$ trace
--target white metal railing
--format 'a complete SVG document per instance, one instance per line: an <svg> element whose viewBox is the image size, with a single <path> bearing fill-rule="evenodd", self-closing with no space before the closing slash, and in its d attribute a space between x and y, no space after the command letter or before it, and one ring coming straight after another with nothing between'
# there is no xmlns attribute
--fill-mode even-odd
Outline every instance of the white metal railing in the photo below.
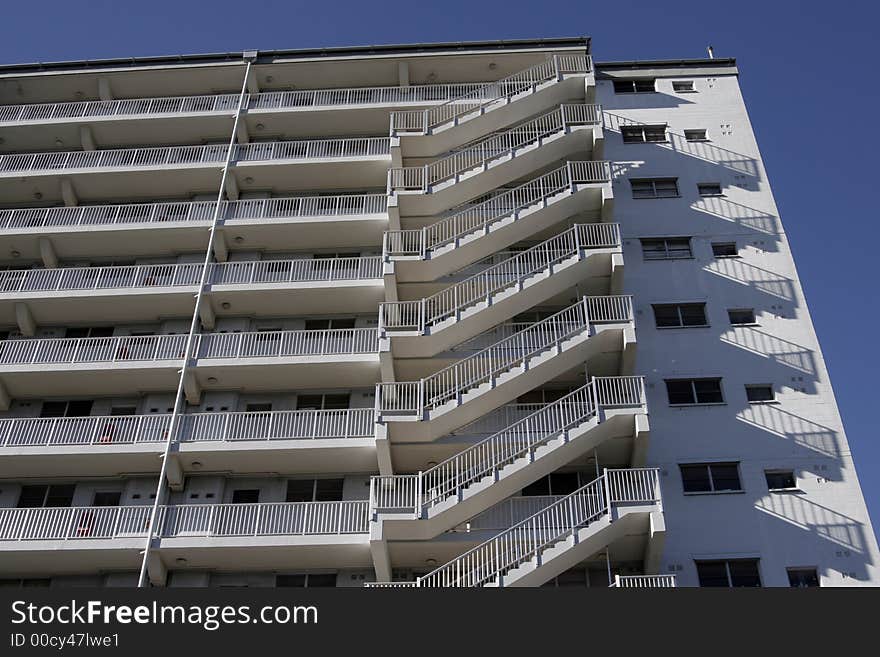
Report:
<svg viewBox="0 0 880 657"><path fill-rule="evenodd" d="M369 408L352 409L209 413L182 414L177 436L172 438L182 442L301 440L361 438L374 436L373 409ZM152 415L65 417L49 418L0 418L0 447L44 447L77 445L90 446L108 446L147 443L160 443L166 440L171 418L170 414Z"/></svg>
<svg viewBox="0 0 880 657"><path fill-rule="evenodd" d="M459 316L462 311L474 305L485 301L502 291L522 284L525 280L545 271L552 272L553 266L573 257L580 258L584 249L616 248L620 246L620 230L618 224L595 223L591 224L575 224L561 233L539 244L527 249L421 300L392 302L385 302L380 305L379 322L380 333L391 330L425 332L429 327Z"/></svg>
<svg viewBox="0 0 880 657"><path fill-rule="evenodd" d="M483 202L469 206L450 215L433 224L420 229L389 231L384 234L383 253L386 259L398 256L418 256L425 260L434 250L451 245L457 246L464 237L487 233L490 225L510 216L516 221L522 212L537 205L549 205L555 197L570 191L579 184L610 182L610 163L602 161L574 161L515 188L501 193Z"/></svg>
<svg viewBox="0 0 880 657"><path fill-rule="evenodd" d="M497 81L485 83L478 88L452 99L441 105L424 110L411 110L391 112L391 134L402 133L428 134L433 129L443 124L451 122L455 125L472 116L477 116L508 103L525 94L533 93L543 84L563 79L565 75L590 73L592 69L591 57L584 55L554 55L553 58Z"/></svg>
<svg viewBox="0 0 880 657"><path fill-rule="evenodd" d="M615 575L615 579L610 585L611 587L622 588L676 588L676 575L629 575L627 576Z"/></svg>
<svg viewBox="0 0 880 657"><path fill-rule="evenodd" d="M368 503L365 499L356 501L237 504L169 505L160 507L156 533L159 538L246 536L359 534L368 532ZM94 539L106 539L147 536L152 507L148 505L134 506L96 507L0 508L0 541Z"/></svg>
<svg viewBox="0 0 880 657"><path fill-rule="evenodd" d="M396 475L376 477L371 489L378 494L370 500L373 514L392 509L405 508L412 511L416 517L423 517L430 507L450 498L458 496L467 488L487 477L497 477L503 468L525 457L533 458L536 450L558 436L597 417L597 410L604 407L643 409L645 404L644 380L641 376L596 377L589 383L551 403L544 405L538 410L427 470L414 475Z"/></svg>
<svg viewBox="0 0 880 657"><path fill-rule="evenodd" d="M500 374L528 363L530 358L558 345L563 341L590 328L594 324L606 322L632 322L632 299L628 296L585 297L571 306L512 335L419 381L409 382L378 383L376 395L377 413L386 418L402 415L414 415L424 419L425 414L461 397L465 393L485 383L491 383Z"/></svg>
<svg viewBox="0 0 880 657"><path fill-rule="evenodd" d="M418 584L414 581L400 581L398 582L365 582L363 587L370 588L416 588Z"/></svg>
<svg viewBox="0 0 880 657"><path fill-rule="evenodd" d="M172 166L221 166L226 160L227 145L214 144L195 146L176 146L17 154L0 154L0 173L11 173L41 171L59 171L89 169L146 168ZM255 142L237 145L233 154L233 162L249 162L335 158L374 157L390 154L390 140L386 137L356 137L352 138L303 140L274 142Z"/></svg>
<svg viewBox="0 0 880 657"><path fill-rule="evenodd" d="M154 335L150 336L122 336L99 338L47 338L6 340L0 343L0 365L72 364L77 363L122 363L134 361L178 361L184 358L186 335ZM308 356L347 354L375 354L379 348L376 330L372 328L278 331L228 333L208 333L199 335L194 350L195 357L203 359L231 359Z"/></svg>
<svg viewBox="0 0 880 657"><path fill-rule="evenodd" d="M238 261L212 264L209 281L214 285L299 282L342 280L365 280L382 278L382 256L367 256L363 257L303 258L299 259L260 261Z"/></svg>
<svg viewBox="0 0 880 657"><path fill-rule="evenodd" d="M100 100L0 106L0 122L11 123L57 121L70 119L143 118L176 114L233 114L238 106L239 94L216 94L210 95L108 100ZM326 89L264 92L245 95L245 106L250 110L278 110L351 105L381 105L411 103L435 103L459 96L483 87L484 83L453 83L447 84Z"/></svg>
<svg viewBox="0 0 880 657"><path fill-rule="evenodd" d="M174 538L194 536L217 537L246 536L301 535L363 534L369 532L368 500L353 501L256 503L251 504L181 505L171 505L163 507L157 524L159 536L163 538Z"/></svg>
<svg viewBox="0 0 880 657"><path fill-rule="evenodd" d="M202 269L202 263L168 264L92 267L77 267L0 271L0 293L16 293L25 292L91 290L119 288L168 287L194 287L198 285Z"/></svg>
<svg viewBox="0 0 880 657"><path fill-rule="evenodd" d="M431 187L441 182L457 180L461 175L475 170L488 168L491 162L501 157L514 156L519 149L536 144L540 145L544 140L554 135L566 132L573 125L597 125L601 119L601 109L595 105L562 105L554 110L507 130L476 141L444 157L422 166L393 168L388 172L388 193L417 191L427 193Z"/></svg>
<svg viewBox="0 0 880 657"><path fill-rule="evenodd" d="M229 333L211 333L201 334L194 352L197 358L204 359L285 357L354 354L375 354L378 350L377 331L373 328L355 328L349 329L302 330Z"/></svg>
<svg viewBox="0 0 880 657"><path fill-rule="evenodd" d="M0 230L15 230L36 228L84 226L88 227L142 224L159 226L176 222L211 224L216 201L193 202L174 202L17 209L0 209ZM383 194L359 194L353 195L295 197L222 201L218 217L224 221L264 221L387 213L387 196Z"/></svg>
<svg viewBox="0 0 880 657"><path fill-rule="evenodd" d="M540 566L540 557L544 551L600 519L610 515L612 506L620 504L660 504L659 470L650 468L620 470L605 470L603 475L585 486L551 504L535 514L417 580L420 587L477 587L492 583L503 585L503 576L515 568L534 559L538 560L536 566Z"/></svg>

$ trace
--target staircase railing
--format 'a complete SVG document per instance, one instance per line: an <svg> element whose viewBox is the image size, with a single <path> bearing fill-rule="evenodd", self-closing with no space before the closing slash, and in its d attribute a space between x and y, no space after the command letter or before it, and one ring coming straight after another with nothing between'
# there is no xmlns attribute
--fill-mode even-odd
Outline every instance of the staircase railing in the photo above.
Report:
<svg viewBox="0 0 880 657"><path fill-rule="evenodd" d="M461 495L466 488L486 477L496 477L504 467L534 452L555 437L596 417L599 408L642 408L645 404L644 379L637 376L621 377L597 377L583 386L427 470L414 475L389 475L372 477L371 489L377 496L370 501L373 514L390 509L396 511L412 511L418 519L427 509L451 497Z"/></svg>
<svg viewBox="0 0 880 657"><path fill-rule="evenodd" d="M603 161L572 161L559 168L483 202L459 210L435 223L419 229L387 231L384 238L383 253L386 260L396 257L415 256L426 259L431 251L452 244L457 245L461 239L478 231L485 233L491 224L511 215L517 220L520 212L540 203L546 207L554 196L573 189L574 185L610 182L610 163Z"/></svg>
<svg viewBox="0 0 880 657"><path fill-rule="evenodd" d="M615 580L608 586L619 588L676 588L676 575L629 575L627 576L615 575Z"/></svg>
<svg viewBox="0 0 880 657"><path fill-rule="evenodd" d="M584 249L616 248L620 246L620 230L618 224L595 223L591 224L576 224L559 234L547 240L421 300L393 302L386 302L380 305L379 327L380 333L390 330L423 332L429 327L457 316L459 312L539 273L550 269L557 264L579 254Z"/></svg>
<svg viewBox="0 0 880 657"><path fill-rule="evenodd" d="M500 80L487 83L479 88L456 97L441 105L423 110L414 110L391 112L391 135L401 132L414 132L418 134L427 134L434 128L445 123L452 122L458 123L464 115L477 111L481 114L500 101L505 104L513 100L515 96L528 92L534 92L539 85L556 80L561 80L567 74L586 74L592 71L592 61L588 55L554 55L552 58Z"/></svg>
<svg viewBox="0 0 880 657"><path fill-rule="evenodd" d="M599 323L632 322L632 298L628 296L609 296L605 297L585 297L571 306L512 335L419 381L384 383L377 384L376 400L378 413L387 417L412 414L423 419L425 414L451 401L460 400L462 395L482 384L492 382L498 375L515 367L526 366L532 357L558 345L563 341Z"/></svg>
<svg viewBox="0 0 880 657"><path fill-rule="evenodd" d="M388 172L388 194L405 191L427 192L430 187L444 181L453 180L463 173L485 166L490 162L504 155L513 154L516 150L541 141L553 135L567 131L573 125L598 125L601 120L601 111L598 105L572 104L563 105L543 115L507 130L476 141L461 148L444 157L422 166L393 168Z"/></svg>
<svg viewBox="0 0 880 657"><path fill-rule="evenodd" d="M543 550L571 536L576 539L578 531L610 514L612 506L618 504L655 504L660 502L659 471L653 468L635 469L605 470L602 476L523 521L513 526L422 577L418 578L418 587L476 587L495 582L503 586L503 575L534 558L540 567Z"/></svg>

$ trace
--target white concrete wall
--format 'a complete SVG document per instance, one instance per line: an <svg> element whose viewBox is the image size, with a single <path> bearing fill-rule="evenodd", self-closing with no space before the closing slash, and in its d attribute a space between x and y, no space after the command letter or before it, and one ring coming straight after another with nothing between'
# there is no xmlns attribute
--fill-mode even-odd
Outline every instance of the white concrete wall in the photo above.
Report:
<svg viewBox="0 0 880 657"><path fill-rule="evenodd" d="M694 559L758 557L764 586L788 586L786 567L817 567L824 586L880 584L877 547L821 352L735 75L693 76L677 70L675 77L658 77L656 94L614 94L611 80L598 80L597 95L606 115L604 158L614 162L615 221L620 222L625 240L625 292L635 295L638 344L636 373L647 376L651 431L649 465L660 467L668 532L661 572L675 572L684 587L698 584ZM739 461L743 493L710 495L684 495L678 463L705 461ZM722 376L725 405L678 408L669 407L664 378ZM652 302L706 302L709 328L655 329ZM671 261L643 261L639 237L692 236L693 259ZM633 200L629 177L678 177L681 198ZM621 123L668 124L669 144L623 144L620 133ZM800 493L768 493L763 470L788 467L796 472ZM772 383L778 403L751 406L746 400L744 384ZM755 308L758 326L732 328L727 317L727 308ZM711 241L736 241L740 258L714 259ZM720 182L723 198L699 198L696 183ZM710 143L686 143L684 129L707 128ZM694 79L697 93L673 94L671 80Z"/></svg>

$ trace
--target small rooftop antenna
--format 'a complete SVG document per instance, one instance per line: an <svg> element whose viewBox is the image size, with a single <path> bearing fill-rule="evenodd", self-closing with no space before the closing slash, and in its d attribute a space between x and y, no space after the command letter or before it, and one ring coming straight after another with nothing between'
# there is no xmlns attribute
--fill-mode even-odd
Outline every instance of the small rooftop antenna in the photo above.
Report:
<svg viewBox="0 0 880 657"><path fill-rule="evenodd" d="M713 48L710 44L708 47L707 45L707 51L709 59L714 59L714 52Z"/></svg>

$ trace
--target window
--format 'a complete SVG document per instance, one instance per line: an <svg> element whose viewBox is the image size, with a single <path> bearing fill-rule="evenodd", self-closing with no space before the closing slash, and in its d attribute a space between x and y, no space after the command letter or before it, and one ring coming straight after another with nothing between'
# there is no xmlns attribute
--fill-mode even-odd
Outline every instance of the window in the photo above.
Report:
<svg viewBox="0 0 880 657"><path fill-rule="evenodd" d="M295 587L300 588L305 587L309 588L322 587L335 587L337 576L335 573L310 573L306 574L282 575L276 575L276 587Z"/></svg>
<svg viewBox="0 0 880 657"><path fill-rule="evenodd" d="M72 400L70 401L49 401L43 402L40 412L40 417L46 418L51 417L82 417L90 415L93 403L93 400Z"/></svg>
<svg viewBox="0 0 880 657"><path fill-rule="evenodd" d="M260 489L237 489L233 491L231 502L233 504L239 504L258 503L259 501Z"/></svg>
<svg viewBox="0 0 880 657"><path fill-rule="evenodd" d="M65 338L84 338L109 337L113 335L114 327L110 326L101 326L99 327L83 327L67 328L65 331Z"/></svg>
<svg viewBox="0 0 880 657"><path fill-rule="evenodd" d="M640 240L643 253L644 260L662 260L688 258L692 258L692 252L689 237L680 237L678 238L653 238Z"/></svg>
<svg viewBox="0 0 880 657"><path fill-rule="evenodd" d="M772 385L768 384L747 384L745 387L747 399L750 403L763 403L775 401L775 394Z"/></svg>
<svg viewBox="0 0 880 657"><path fill-rule="evenodd" d="M663 125L625 126L621 128L621 132L624 143L667 142L666 131L666 124Z"/></svg>
<svg viewBox="0 0 880 657"><path fill-rule="evenodd" d="M700 587L760 587L761 583L758 565L759 559L738 559L736 560L710 561L695 561L696 564Z"/></svg>
<svg viewBox="0 0 880 657"><path fill-rule="evenodd" d="M655 92L655 79L630 79L628 80L613 80L613 86L615 93L650 93Z"/></svg>
<svg viewBox="0 0 880 657"><path fill-rule="evenodd" d="M75 485L71 484L63 485L25 485L21 487L17 508L50 507L70 507L73 500Z"/></svg>
<svg viewBox="0 0 880 657"><path fill-rule="evenodd" d="M679 192L677 182L677 178L655 178L651 179L630 179L633 199L656 198L670 198L679 196Z"/></svg>
<svg viewBox="0 0 880 657"><path fill-rule="evenodd" d="M555 472L536 481L522 489L522 496L529 496L567 495L572 493L577 490L580 486L590 482L586 481L582 483L578 472Z"/></svg>
<svg viewBox="0 0 880 657"><path fill-rule="evenodd" d="M769 491L792 490L797 489L796 478L792 470L769 470L764 472Z"/></svg>
<svg viewBox="0 0 880 657"><path fill-rule="evenodd" d="M114 507L120 505L122 493L119 491L104 491L102 492L95 492L93 497L92 506L97 507Z"/></svg>
<svg viewBox="0 0 880 657"><path fill-rule="evenodd" d="M340 501L343 499L343 490L344 480L340 478L326 479L296 479L288 481L286 498L286 502Z"/></svg>
<svg viewBox="0 0 880 657"><path fill-rule="evenodd" d="M684 493L706 493L736 491L742 491L738 470L738 465L735 461L730 463L686 464L680 465Z"/></svg>
<svg viewBox="0 0 880 657"><path fill-rule="evenodd" d="M353 318L309 319L305 320L305 330L347 329L354 328L356 320Z"/></svg>
<svg viewBox="0 0 880 657"><path fill-rule="evenodd" d="M699 195L704 197L711 196L723 196L722 188L720 183L699 183L697 186Z"/></svg>
<svg viewBox="0 0 880 657"><path fill-rule="evenodd" d="M669 400L670 405L708 404L724 403L721 387L721 378L709 378L705 379L674 379L665 381Z"/></svg>
<svg viewBox="0 0 880 657"><path fill-rule="evenodd" d="M729 320L732 325L752 325L757 323L755 313L753 309L729 309L728 314Z"/></svg>
<svg viewBox="0 0 880 657"><path fill-rule="evenodd" d="M272 404L267 402L265 403L247 403L245 407L245 412L271 412L272 408Z"/></svg>
<svg viewBox="0 0 880 657"><path fill-rule="evenodd" d="M695 92L694 81L690 80L682 80L680 81L673 81L672 84L673 91L677 93L690 93Z"/></svg>
<svg viewBox="0 0 880 657"><path fill-rule="evenodd" d="M688 129L684 131L685 140L689 142L708 141L707 130L703 129Z"/></svg>
<svg viewBox="0 0 880 657"><path fill-rule="evenodd" d="M787 571L790 587L800 588L813 587L819 587L820 584L816 568L788 568Z"/></svg>
<svg viewBox="0 0 880 657"><path fill-rule="evenodd" d="M297 410L335 410L348 409L350 405L350 393L342 393L340 394L301 394L297 396Z"/></svg>
<svg viewBox="0 0 880 657"><path fill-rule="evenodd" d="M713 256L717 258L721 258L738 257L738 252L736 242L714 242L711 244Z"/></svg>
<svg viewBox="0 0 880 657"><path fill-rule="evenodd" d="M707 322L704 303L691 303L687 304L657 304L652 306L654 312L656 327L661 328L707 326Z"/></svg>

